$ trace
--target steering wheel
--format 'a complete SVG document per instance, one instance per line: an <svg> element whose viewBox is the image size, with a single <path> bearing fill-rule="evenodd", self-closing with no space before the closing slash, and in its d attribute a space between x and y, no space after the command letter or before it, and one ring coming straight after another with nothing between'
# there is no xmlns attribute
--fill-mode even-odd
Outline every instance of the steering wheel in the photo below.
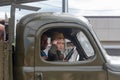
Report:
<svg viewBox="0 0 120 80"><path fill-rule="evenodd" d="M74 52L75 47L73 47L69 52L64 59L64 60L68 61L70 59Z"/></svg>

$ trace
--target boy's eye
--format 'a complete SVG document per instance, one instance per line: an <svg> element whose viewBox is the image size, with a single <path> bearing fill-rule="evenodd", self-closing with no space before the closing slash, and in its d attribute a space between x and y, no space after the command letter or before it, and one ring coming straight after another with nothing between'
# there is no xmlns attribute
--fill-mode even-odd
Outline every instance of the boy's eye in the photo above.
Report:
<svg viewBox="0 0 120 80"><path fill-rule="evenodd" d="M57 44L64 44L64 42L57 42Z"/></svg>
<svg viewBox="0 0 120 80"><path fill-rule="evenodd" d="M60 44L62 42L57 42L57 44Z"/></svg>

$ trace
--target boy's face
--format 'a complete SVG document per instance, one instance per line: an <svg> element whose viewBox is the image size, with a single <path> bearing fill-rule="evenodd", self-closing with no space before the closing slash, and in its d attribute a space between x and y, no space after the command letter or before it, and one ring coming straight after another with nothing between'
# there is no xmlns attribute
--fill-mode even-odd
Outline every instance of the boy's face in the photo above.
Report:
<svg viewBox="0 0 120 80"><path fill-rule="evenodd" d="M64 39L58 39L56 45L58 50L61 51L64 47Z"/></svg>

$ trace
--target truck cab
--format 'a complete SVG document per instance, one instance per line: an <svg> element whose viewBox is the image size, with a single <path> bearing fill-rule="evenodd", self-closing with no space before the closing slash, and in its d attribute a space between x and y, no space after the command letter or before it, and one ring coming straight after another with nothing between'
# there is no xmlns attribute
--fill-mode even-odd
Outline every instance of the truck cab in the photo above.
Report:
<svg viewBox="0 0 120 80"><path fill-rule="evenodd" d="M51 13L35 13L27 15L22 18L17 25L16 34L16 45L14 57L14 70L13 68L14 74L14 80L119 80L120 76L120 68L118 62L117 64L113 63L120 59L119 58L119 57L114 56L114 57L109 56L104 49L100 43L96 35L95 34L93 29L90 23L83 17L82 16L76 17L75 16L63 13L55 13L49 12ZM65 37L64 42L64 48L61 53L64 55L64 60L57 61L53 61L45 60L42 58L40 54L41 50L41 35L45 33L48 37L48 45L45 51L48 56L48 52L51 46L51 36L54 32L58 32L63 33L64 37Z"/></svg>

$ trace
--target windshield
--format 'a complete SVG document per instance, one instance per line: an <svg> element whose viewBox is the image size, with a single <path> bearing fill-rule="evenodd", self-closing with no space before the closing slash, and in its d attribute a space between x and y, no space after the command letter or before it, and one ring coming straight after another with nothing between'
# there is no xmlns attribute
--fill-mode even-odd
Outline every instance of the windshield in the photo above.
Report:
<svg viewBox="0 0 120 80"><path fill-rule="evenodd" d="M77 33L77 38L83 49L87 56L88 57L90 57L94 55L94 51L92 46L91 45L89 41L83 32L82 33L81 31Z"/></svg>

